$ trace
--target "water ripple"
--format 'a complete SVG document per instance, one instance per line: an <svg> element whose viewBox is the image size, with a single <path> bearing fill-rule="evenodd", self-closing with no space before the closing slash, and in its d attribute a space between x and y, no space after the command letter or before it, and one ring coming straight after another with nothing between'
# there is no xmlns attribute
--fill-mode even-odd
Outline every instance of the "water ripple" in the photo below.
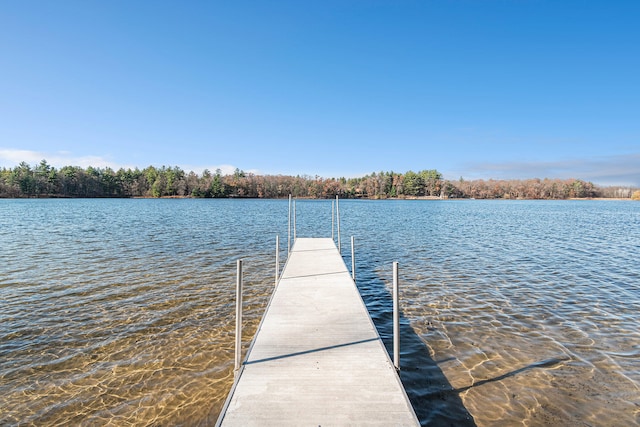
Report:
<svg viewBox="0 0 640 427"><path fill-rule="evenodd" d="M355 235L358 285L384 341L391 342L391 261L400 261L403 320L402 379L424 425L467 425L471 416L475 425L640 425L640 266L636 260L640 245L640 204L617 202L375 201L346 201L341 204L343 252L347 266L351 266L347 235ZM287 202L255 200L0 200L0 409L1 425L213 425L233 379L235 259L245 258L245 346L249 344L273 288L275 234L280 234L283 259L286 254ZM330 205L327 201L298 201L298 236L323 237L331 235Z"/></svg>

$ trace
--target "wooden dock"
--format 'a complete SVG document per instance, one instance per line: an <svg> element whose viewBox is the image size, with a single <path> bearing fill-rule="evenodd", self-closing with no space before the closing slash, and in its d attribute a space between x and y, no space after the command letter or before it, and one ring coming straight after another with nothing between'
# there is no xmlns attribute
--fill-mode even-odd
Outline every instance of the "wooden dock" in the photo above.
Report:
<svg viewBox="0 0 640 427"><path fill-rule="evenodd" d="M332 239L328 238L297 238L254 340L218 420L218 426L336 426L344 425L419 426L418 420L392 363L353 281Z"/></svg>

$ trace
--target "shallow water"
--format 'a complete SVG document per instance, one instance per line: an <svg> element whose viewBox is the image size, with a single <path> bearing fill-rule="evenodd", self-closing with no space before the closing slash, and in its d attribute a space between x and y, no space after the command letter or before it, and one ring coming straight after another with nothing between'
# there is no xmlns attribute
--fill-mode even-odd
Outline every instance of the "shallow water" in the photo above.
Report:
<svg viewBox="0 0 640 427"><path fill-rule="evenodd" d="M350 268L350 235L356 236L357 283L384 340L389 339L391 261L400 261L403 317L402 380L424 425L464 424L470 416L476 425L640 425L640 266L640 204L631 202L585 201L341 201L341 249ZM213 425L231 385L233 364L235 260L245 259L245 341L248 346L273 287L275 236L279 234L283 266L287 248L287 201L259 200L0 200L0 425ZM331 203L327 201L297 201L297 236L324 237L331 235Z"/></svg>

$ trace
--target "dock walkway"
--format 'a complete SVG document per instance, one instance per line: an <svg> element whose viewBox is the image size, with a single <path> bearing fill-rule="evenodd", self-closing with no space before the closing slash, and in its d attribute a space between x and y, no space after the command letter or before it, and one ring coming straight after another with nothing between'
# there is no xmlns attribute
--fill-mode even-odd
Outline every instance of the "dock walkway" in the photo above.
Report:
<svg viewBox="0 0 640 427"><path fill-rule="evenodd" d="M284 270L268 306L249 352L218 420L219 426L329 426L344 425L419 426L418 421L399 378L355 285L332 239L328 238L297 238Z"/></svg>

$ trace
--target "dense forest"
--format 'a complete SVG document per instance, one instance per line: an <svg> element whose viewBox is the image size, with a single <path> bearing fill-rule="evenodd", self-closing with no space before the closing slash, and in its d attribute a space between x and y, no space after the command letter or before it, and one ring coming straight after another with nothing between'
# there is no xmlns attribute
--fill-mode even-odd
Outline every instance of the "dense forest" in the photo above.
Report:
<svg viewBox="0 0 640 427"><path fill-rule="evenodd" d="M404 173L386 172L373 173L360 178L325 178L305 176L259 175L244 172L238 169L232 174L222 174L220 170L213 172L206 170L200 175L193 172L186 172L178 167L150 167L140 170L103 168L67 166L57 169L43 160L38 165L32 166L24 162L13 168L0 168L0 197L9 198L36 197L181 197L214 198L244 197L249 198L284 198L291 194L295 197L306 198L370 198L374 199L430 197L446 198L507 199L553 199L613 197L618 198L640 198L640 191L621 187L609 187L601 188L580 179L474 180L446 181L437 170L408 171Z"/></svg>

